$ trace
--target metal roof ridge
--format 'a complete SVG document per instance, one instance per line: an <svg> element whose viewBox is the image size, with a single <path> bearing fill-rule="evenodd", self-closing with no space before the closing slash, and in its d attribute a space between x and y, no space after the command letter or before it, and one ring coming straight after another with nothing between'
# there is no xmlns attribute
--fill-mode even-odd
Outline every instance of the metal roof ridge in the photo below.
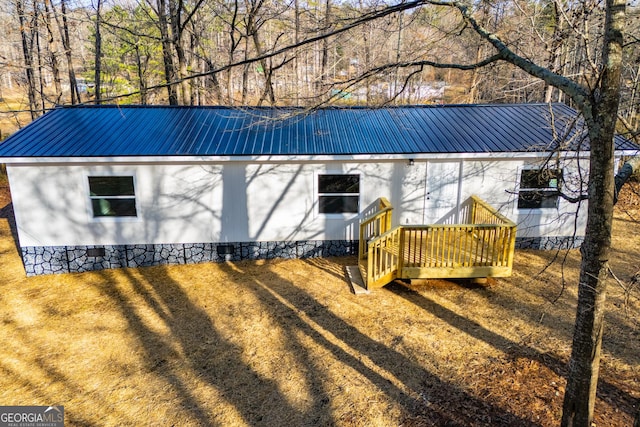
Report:
<svg viewBox="0 0 640 427"><path fill-rule="evenodd" d="M228 105L176 105L154 104L86 104L62 105L57 105L50 111L70 109L172 109L208 109L217 110L258 110L273 111L280 110L284 111L289 110L299 110L302 112L312 113L318 110L362 110L427 109L472 108L512 108L538 106L562 106L575 111L573 108L565 104L558 102L544 103L546 102L533 102L531 103L476 103L466 104L462 103L450 104L416 104L394 105L331 105L315 107L295 106L258 106L244 105L240 106Z"/></svg>

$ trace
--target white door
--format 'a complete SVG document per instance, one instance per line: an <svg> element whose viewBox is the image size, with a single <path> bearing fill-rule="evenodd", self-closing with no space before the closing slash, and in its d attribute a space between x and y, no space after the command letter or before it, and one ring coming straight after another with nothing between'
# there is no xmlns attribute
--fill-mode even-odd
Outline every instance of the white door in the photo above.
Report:
<svg viewBox="0 0 640 427"><path fill-rule="evenodd" d="M426 180L425 199L424 224L441 224L446 223L450 224L459 223L460 189L461 161L429 161L426 170Z"/></svg>

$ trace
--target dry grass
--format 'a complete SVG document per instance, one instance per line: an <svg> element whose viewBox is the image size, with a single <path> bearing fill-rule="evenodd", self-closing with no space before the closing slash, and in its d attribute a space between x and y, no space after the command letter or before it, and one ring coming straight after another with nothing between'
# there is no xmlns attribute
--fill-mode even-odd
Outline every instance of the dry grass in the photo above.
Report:
<svg viewBox="0 0 640 427"><path fill-rule="evenodd" d="M492 281L483 287L443 281L430 281L409 289L398 282L364 297L350 294L343 269L355 259L286 260L146 268L26 278L9 228L10 205L0 201L0 305L0 405L55 404L65 405L67 425L142 425L298 426L313 425L366 426L494 425L547 426L558 425L576 300L577 250L566 253L564 290L559 261L540 273L554 254L534 251L518 251L514 277ZM630 426L640 395L638 340L639 291L611 281L608 320L596 417L597 426ZM616 222L615 257L611 265L621 282L629 284L639 265L637 225L622 213Z"/></svg>

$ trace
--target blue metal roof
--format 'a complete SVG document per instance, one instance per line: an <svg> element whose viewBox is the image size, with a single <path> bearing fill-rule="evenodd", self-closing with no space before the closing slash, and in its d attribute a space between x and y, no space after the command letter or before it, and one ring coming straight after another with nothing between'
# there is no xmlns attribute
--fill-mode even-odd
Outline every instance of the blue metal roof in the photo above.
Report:
<svg viewBox="0 0 640 427"><path fill-rule="evenodd" d="M577 112L562 104L505 104L501 105L460 105L371 108L358 107L344 108L323 108L310 111L297 108L156 106L77 106L56 108L17 132L0 144L0 157L80 157L302 155L410 154L423 153L485 153L550 151L563 142L559 136L569 134L570 149L586 150L584 132L579 126L571 127ZM639 147L619 137L616 141L618 149L634 150Z"/></svg>

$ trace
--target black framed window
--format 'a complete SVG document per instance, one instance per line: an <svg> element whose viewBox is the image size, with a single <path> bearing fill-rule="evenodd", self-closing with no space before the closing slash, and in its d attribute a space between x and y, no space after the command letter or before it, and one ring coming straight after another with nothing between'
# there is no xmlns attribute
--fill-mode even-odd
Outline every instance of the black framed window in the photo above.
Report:
<svg viewBox="0 0 640 427"><path fill-rule="evenodd" d="M557 208L559 193L562 183L562 169L526 169L522 171L520 178L520 187L518 195L518 209L524 209Z"/></svg>
<svg viewBox="0 0 640 427"><path fill-rule="evenodd" d="M325 214L359 213L360 183L360 174L323 174L318 176L318 198L319 212Z"/></svg>
<svg viewBox="0 0 640 427"><path fill-rule="evenodd" d="M137 215L134 182L133 176L88 176L90 196L93 217L136 217Z"/></svg>

